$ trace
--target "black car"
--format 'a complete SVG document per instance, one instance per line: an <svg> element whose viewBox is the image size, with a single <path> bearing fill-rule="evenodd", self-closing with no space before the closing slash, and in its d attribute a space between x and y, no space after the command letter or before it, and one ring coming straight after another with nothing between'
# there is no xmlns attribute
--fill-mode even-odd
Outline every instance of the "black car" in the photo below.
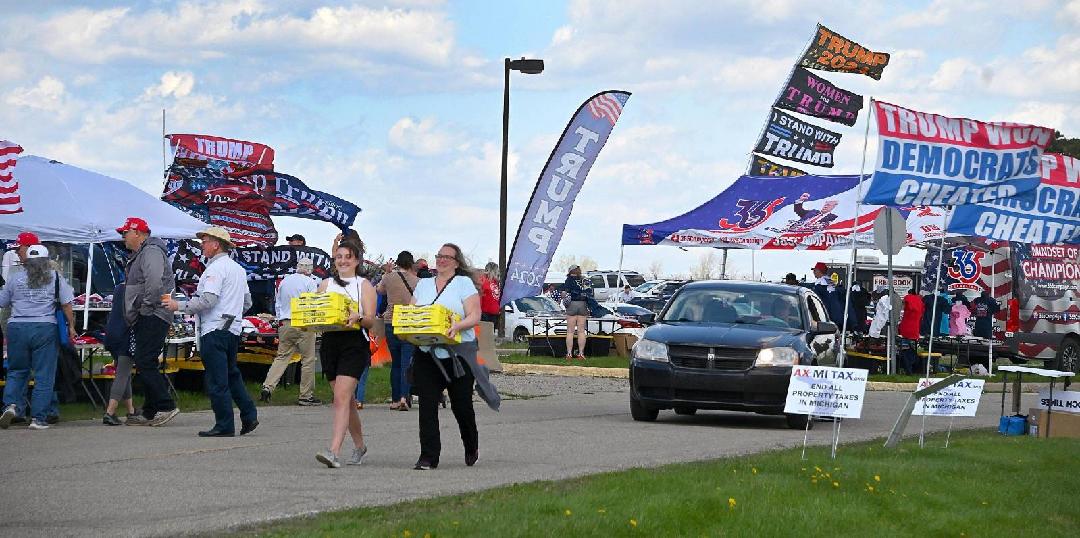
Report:
<svg viewBox="0 0 1080 538"><path fill-rule="evenodd" d="M669 302L654 325L648 328L633 350L630 371L630 411L636 421L654 421L660 409L674 409L676 414L692 415L699 409L733 410L772 414L783 414L792 365L831 364L835 362L836 325L829 321L823 304L811 290L790 285L728 280L694 282L683 286ZM788 426L795 428L807 427L806 415L787 415Z"/></svg>

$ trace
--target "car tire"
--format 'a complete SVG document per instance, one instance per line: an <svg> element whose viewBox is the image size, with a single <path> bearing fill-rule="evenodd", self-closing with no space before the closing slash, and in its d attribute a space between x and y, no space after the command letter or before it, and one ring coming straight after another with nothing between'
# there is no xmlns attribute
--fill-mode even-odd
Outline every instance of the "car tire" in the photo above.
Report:
<svg viewBox="0 0 1080 538"><path fill-rule="evenodd" d="M528 330L523 327L519 327L514 330L513 337L513 341L516 343L525 343L529 334Z"/></svg>
<svg viewBox="0 0 1080 538"><path fill-rule="evenodd" d="M635 421L652 422L656 420L658 416L659 410L654 408L649 408L632 395L630 396L630 409L632 417Z"/></svg>
<svg viewBox="0 0 1080 538"><path fill-rule="evenodd" d="M692 407L674 407L675 414L680 415L691 416L696 415L697 409Z"/></svg>
<svg viewBox="0 0 1080 538"><path fill-rule="evenodd" d="M1080 340L1073 337L1067 337L1062 342L1058 349L1055 360L1055 369L1062 371L1070 371L1080 375Z"/></svg>
<svg viewBox="0 0 1080 538"><path fill-rule="evenodd" d="M809 415L795 414L785 414L787 426L791 429L813 429L814 424Z"/></svg>

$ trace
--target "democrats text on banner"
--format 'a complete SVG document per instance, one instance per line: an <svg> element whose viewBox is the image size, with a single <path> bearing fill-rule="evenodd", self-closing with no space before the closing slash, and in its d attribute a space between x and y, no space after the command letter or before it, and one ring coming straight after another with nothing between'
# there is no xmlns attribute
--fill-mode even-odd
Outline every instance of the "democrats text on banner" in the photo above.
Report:
<svg viewBox="0 0 1080 538"><path fill-rule="evenodd" d="M311 189L301 180L292 176L277 172L273 174L276 186L274 193L273 207L269 210L271 215L291 216L329 222L344 230L352 226L360 210L355 204L318 190Z"/></svg>
<svg viewBox="0 0 1080 538"><path fill-rule="evenodd" d="M841 138L840 134L814 125L774 108L765 130L754 151L766 155L824 167L833 167L834 163L833 153Z"/></svg>
<svg viewBox="0 0 1080 538"><path fill-rule="evenodd" d="M858 175L835 176L803 175L781 179L768 177L742 176L730 187L715 197L689 212L667 220L649 224L623 226L622 245L668 245L684 247L710 247L787 250L826 250L852 247L854 233ZM936 214L922 207L906 207L899 210L907 221L907 243L914 244L925 241L930 233L940 235L940 227L928 225L925 214ZM859 208L857 244L861 248L874 246L873 223L882 206L863 205ZM935 219L942 222L940 214Z"/></svg>
<svg viewBox="0 0 1080 538"><path fill-rule="evenodd" d="M875 115L879 133L878 156L874 176L864 202L891 205L958 205L978 203L1023 194L1033 197L1040 182L1040 159L1053 134L1051 129L1023 124L985 122L914 111L900 106L874 101L872 111Z"/></svg>
<svg viewBox="0 0 1080 538"><path fill-rule="evenodd" d="M928 395L919 400L914 408L913 415L964 417L974 417L981 398L985 380L981 379L965 379L939 391ZM918 381L917 390L925 389L942 379L922 378Z"/></svg>
<svg viewBox="0 0 1080 538"><path fill-rule="evenodd" d="M865 392L868 370L861 369L798 365L792 367L784 413L830 417L860 418Z"/></svg>
<svg viewBox="0 0 1080 538"><path fill-rule="evenodd" d="M747 175L754 176L790 177L807 175L806 172L797 168L776 163L764 157L756 155L752 155L750 169Z"/></svg>
<svg viewBox="0 0 1080 538"><path fill-rule="evenodd" d="M859 112L863 106L863 97L835 86L823 78L801 67L795 67L785 89L781 93L774 105L775 107L785 109L851 126L856 123Z"/></svg>
<svg viewBox="0 0 1080 538"><path fill-rule="evenodd" d="M863 74L880 81L883 69L888 65L891 56L887 53L875 52L818 24L815 36L810 45L797 64L803 67L820 70Z"/></svg>
<svg viewBox="0 0 1080 538"><path fill-rule="evenodd" d="M600 151L605 144L631 93L620 91L606 91L593 96L581 105L568 124L541 173L518 230L503 279L503 285L500 303L504 305L516 299L539 294L552 258L559 243L577 195Z"/></svg>
<svg viewBox="0 0 1080 538"><path fill-rule="evenodd" d="M313 261L313 277L326 278L330 277L331 257L317 247L282 245L267 248L253 247L240 247L229 253L245 270L249 280L268 280L278 278L294 272L299 258L306 258ZM193 240L179 241L173 258L172 268L177 282L189 282L198 280L205 267L205 261L198 242Z"/></svg>
<svg viewBox="0 0 1080 538"><path fill-rule="evenodd" d="M1032 244L1080 244L1080 160L1068 156L1056 154L1044 154L1042 160L1042 177L1034 197L1001 198L983 203L957 207L949 223L948 229L950 233Z"/></svg>

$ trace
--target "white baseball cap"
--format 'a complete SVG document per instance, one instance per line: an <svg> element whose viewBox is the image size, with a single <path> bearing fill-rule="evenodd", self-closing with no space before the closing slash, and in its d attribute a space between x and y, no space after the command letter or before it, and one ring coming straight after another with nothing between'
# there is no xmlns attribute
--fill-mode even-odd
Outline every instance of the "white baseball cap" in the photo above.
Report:
<svg viewBox="0 0 1080 538"><path fill-rule="evenodd" d="M48 250L45 246L41 245L33 245L27 248L26 255L26 259L43 258L48 258L49 254Z"/></svg>

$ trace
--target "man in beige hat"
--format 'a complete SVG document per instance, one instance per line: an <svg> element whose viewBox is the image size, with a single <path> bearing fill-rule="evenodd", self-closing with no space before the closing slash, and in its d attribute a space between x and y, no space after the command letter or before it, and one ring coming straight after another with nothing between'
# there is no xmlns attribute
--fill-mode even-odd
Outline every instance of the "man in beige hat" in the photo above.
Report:
<svg viewBox="0 0 1080 538"><path fill-rule="evenodd" d="M162 305L170 311L196 314L200 323L200 354L205 370L206 387L216 421L212 428L198 433L199 437L232 437L235 433L232 402L239 408L242 426L239 433L243 435L253 431L258 425L256 406L248 394L237 364L237 357L243 312L252 305L245 270L228 255L234 247L229 233L221 227L211 227L196 235L201 241L202 252L207 261L193 298L182 304L176 302L171 296L163 297Z"/></svg>
<svg viewBox="0 0 1080 538"><path fill-rule="evenodd" d="M300 296L301 293L318 291L316 281L310 276L313 270L313 262L311 258L299 258L296 267L296 272L286 275L278 286L275 304L275 314L279 323L278 332L279 343L277 353L261 389L260 401L270 402L273 390L278 384L294 353L301 354L300 371L300 391L297 403L302 406L314 406L323 403L314 396L315 368L315 332L299 330L291 325L291 300Z"/></svg>

